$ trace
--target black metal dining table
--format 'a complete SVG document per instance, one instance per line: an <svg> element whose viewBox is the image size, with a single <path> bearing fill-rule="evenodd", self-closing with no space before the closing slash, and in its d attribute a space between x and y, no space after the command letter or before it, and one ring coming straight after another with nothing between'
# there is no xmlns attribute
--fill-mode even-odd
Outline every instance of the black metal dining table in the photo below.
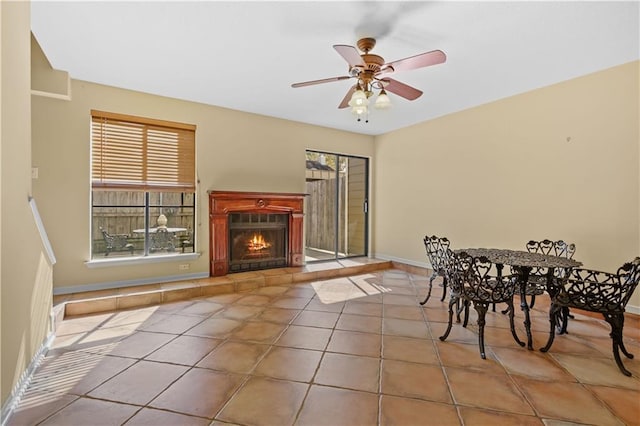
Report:
<svg viewBox="0 0 640 426"><path fill-rule="evenodd" d="M493 263L503 265L510 265L516 273L517 277L517 283L521 301L520 305L525 317L524 324L527 337L527 348L533 351L533 344L529 307L526 300L526 289L529 276L533 268L546 268L548 280L552 279L556 268L563 268L569 270L575 267L582 266L581 262L563 257L525 251L504 249L488 248L467 248L454 250L458 253L464 252L473 257L485 257Z"/></svg>

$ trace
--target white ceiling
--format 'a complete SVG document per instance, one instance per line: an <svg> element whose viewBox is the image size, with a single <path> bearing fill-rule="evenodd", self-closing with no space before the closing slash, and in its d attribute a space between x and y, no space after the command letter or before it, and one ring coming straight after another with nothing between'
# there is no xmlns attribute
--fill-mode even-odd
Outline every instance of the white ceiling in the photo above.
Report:
<svg viewBox="0 0 640 426"><path fill-rule="evenodd" d="M72 78L365 134L381 134L433 118L635 60L640 58L640 2L557 2L453 2L301 2L229 2L207 1L185 2L148 1L136 2L58 2L34 0L31 6L33 32L54 68L68 71ZM379 39L373 51L389 62L438 48L448 54L446 63L426 68L393 74L393 78L422 90L424 95L412 102L391 94L392 110L371 112L369 123L357 122L348 109L336 109L354 80L291 89L291 83L347 75L348 65L331 46L338 44L354 45L363 36Z"/></svg>

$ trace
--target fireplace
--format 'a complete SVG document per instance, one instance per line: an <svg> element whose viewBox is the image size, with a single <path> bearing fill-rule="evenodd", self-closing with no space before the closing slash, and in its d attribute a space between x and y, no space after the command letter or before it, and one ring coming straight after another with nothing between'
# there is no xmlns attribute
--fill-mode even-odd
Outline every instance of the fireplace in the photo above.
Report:
<svg viewBox="0 0 640 426"><path fill-rule="evenodd" d="M225 275L229 273L290 266L303 266L303 205L305 194L209 191L210 229L210 276Z"/></svg>
<svg viewBox="0 0 640 426"><path fill-rule="evenodd" d="M233 213L228 215L229 251L228 272L234 272L282 267L287 266L288 220L288 213Z"/></svg>

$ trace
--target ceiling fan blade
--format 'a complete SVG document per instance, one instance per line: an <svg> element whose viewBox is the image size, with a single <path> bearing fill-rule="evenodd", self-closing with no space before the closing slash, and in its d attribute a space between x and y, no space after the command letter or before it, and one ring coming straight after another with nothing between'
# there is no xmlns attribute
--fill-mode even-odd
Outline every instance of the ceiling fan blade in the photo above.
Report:
<svg viewBox="0 0 640 426"><path fill-rule="evenodd" d="M334 49L347 61L350 67L359 66L365 67L366 65L365 61L363 60L358 51L354 46L344 45L333 45Z"/></svg>
<svg viewBox="0 0 640 426"><path fill-rule="evenodd" d="M425 67L446 62L446 54L440 50L435 50L385 64L382 69L378 74L381 75L397 72L411 70Z"/></svg>
<svg viewBox="0 0 640 426"><path fill-rule="evenodd" d="M347 93L338 107L340 110L349 106L349 102L353 94L353 93L356 89L356 85L353 85Z"/></svg>
<svg viewBox="0 0 640 426"><path fill-rule="evenodd" d="M319 84L337 81L346 80L352 78L349 76L338 76L340 77L335 77L317 80L307 81L305 82L295 83L291 85L294 88L309 86Z"/></svg>
<svg viewBox="0 0 640 426"><path fill-rule="evenodd" d="M386 78L382 80L385 90L400 96L406 99L410 100L414 100L421 96L423 92L411 86L405 84L393 79Z"/></svg>

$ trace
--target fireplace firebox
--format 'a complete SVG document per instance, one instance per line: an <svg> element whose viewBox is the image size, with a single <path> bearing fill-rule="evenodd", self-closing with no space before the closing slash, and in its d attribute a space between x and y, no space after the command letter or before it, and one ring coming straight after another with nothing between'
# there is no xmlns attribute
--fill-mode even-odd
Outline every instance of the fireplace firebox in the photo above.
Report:
<svg viewBox="0 0 640 426"><path fill-rule="evenodd" d="M302 266L304 262L303 249L303 207L305 194L241 192L231 191L209 191L210 269L210 276L220 276L229 273L290 266Z"/></svg>
<svg viewBox="0 0 640 426"><path fill-rule="evenodd" d="M240 213L229 214L229 267L229 272L234 272L281 267L287 266L287 256L288 214Z"/></svg>

